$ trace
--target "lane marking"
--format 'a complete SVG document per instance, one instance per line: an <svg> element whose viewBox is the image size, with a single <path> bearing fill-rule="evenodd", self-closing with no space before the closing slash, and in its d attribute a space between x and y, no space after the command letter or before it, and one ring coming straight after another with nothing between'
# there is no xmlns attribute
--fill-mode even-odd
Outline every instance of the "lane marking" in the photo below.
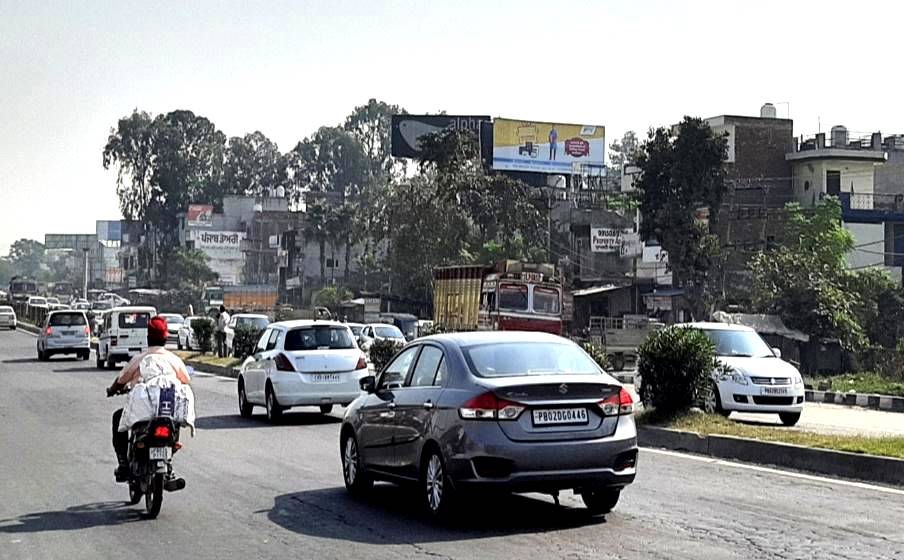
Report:
<svg viewBox="0 0 904 560"><path fill-rule="evenodd" d="M640 448L645 452L717 465L778 475L811 481L850 487L866 490L870 490L893 495L904 496L904 490L887 487L861 482L838 479L761 466L735 462L710 457L688 454L666 450L644 447Z"/></svg>

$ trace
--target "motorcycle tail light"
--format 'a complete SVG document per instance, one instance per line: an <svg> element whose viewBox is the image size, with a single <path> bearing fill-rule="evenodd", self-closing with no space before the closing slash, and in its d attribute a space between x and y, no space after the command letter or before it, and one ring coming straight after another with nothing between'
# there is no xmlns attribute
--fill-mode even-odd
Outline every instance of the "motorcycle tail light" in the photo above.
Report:
<svg viewBox="0 0 904 560"><path fill-rule="evenodd" d="M169 427L164 425L156 427L153 435L156 438L169 438L171 434Z"/></svg>

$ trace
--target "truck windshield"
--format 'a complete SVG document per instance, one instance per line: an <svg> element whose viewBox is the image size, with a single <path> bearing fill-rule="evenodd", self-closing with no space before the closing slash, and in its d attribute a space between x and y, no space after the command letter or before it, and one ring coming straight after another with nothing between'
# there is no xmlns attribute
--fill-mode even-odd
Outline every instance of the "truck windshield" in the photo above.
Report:
<svg viewBox="0 0 904 560"><path fill-rule="evenodd" d="M498 305L499 309L519 311L527 311L528 307L528 286L521 284L502 284L499 288L499 292Z"/></svg>
<svg viewBox="0 0 904 560"><path fill-rule="evenodd" d="M552 288L534 287L534 293L533 308L536 313L549 314L558 314L560 310L559 291Z"/></svg>

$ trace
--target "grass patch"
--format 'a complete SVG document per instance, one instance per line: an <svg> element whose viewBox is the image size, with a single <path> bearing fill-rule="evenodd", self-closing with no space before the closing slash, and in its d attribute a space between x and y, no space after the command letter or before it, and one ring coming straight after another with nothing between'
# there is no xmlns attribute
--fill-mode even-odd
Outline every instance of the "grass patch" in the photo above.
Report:
<svg viewBox="0 0 904 560"><path fill-rule="evenodd" d="M799 445L802 446L904 459L904 437L884 437L878 438L859 436L819 434L786 427L756 426L742 423L716 415L709 415L698 412L688 412L669 416L657 415L654 410L637 416L638 423L642 425L651 425L698 433L706 435L724 435Z"/></svg>
<svg viewBox="0 0 904 560"><path fill-rule="evenodd" d="M240 365L242 360L232 357L228 357L220 358L214 355L205 355L199 352L187 351L176 351L175 354L179 356L182 360L191 360L191 361L214 366L223 367L234 367Z"/></svg>
<svg viewBox="0 0 904 560"><path fill-rule="evenodd" d="M844 393L849 392L876 394L904 397L904 382L891 380L874 373L858 373L854 374L845 374L822 379L814 379L814 387L822 383L828 383L832 391Z"/></svg>

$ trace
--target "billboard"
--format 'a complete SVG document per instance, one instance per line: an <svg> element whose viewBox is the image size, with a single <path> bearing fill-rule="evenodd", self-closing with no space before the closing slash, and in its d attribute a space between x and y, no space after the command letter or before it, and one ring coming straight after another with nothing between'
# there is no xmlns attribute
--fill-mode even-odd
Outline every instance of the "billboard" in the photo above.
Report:
<svg viewBox="0 0 904 560"><path fill-rule="evenodd" d="M198 231L194 232L193 239L195 248L200 249L226 250L240 253L241 247L241 242L245 236L245 232L225 231Z"/></svg>
<svg viewBox="0 0 904 560"><path fill-rule="evenodd" d="M434 115L392 115L391 120L391 155L397 157L412 158L417 159L423 156L421 141L422 137L444 129L470 130L476 135L480 134L481 122L488 122L492 119L488 116Z"/></svg>
<svg viewBox="0 0 904 560"><path fill-rule="evenodd" d="M631 239L625 237L633 235L633 229L600 227L591 227L590 232L590 244L591 252L598 253L621 253L623 243L627 242Z"/></svg>
<svg viewBox="0 0 904 560"><path fill-rule="evenodd" d="M98 240L96 234L45 234L44 245L47 250L61 249L80 250L89 250L95 246Z"/></svg>
<svg viewBox="0 0 904 560"><path fill-rule="evenodd" d="M188 207L186 223L187 227L211 227L212 225L213 206L211 205L193 204Z"/></svg>
<svg viewBox="0 0 904 560"><path fill-rule="evenodd" d="M97 220L96 223L96 230L97 240L101 242L109 241L118 242L122 241L122 229L121 222L117 220L113 221Z"/></svg>
<svg viewBox="0 0 904 560"><path fill-rule="evenodd" d="M605 127L596 125L582 125L503 119L495 119L493 123L493 168L498 170L517 171L557 174L572 174L576 163L591 164L602 167L605 162Z"/></svg>

